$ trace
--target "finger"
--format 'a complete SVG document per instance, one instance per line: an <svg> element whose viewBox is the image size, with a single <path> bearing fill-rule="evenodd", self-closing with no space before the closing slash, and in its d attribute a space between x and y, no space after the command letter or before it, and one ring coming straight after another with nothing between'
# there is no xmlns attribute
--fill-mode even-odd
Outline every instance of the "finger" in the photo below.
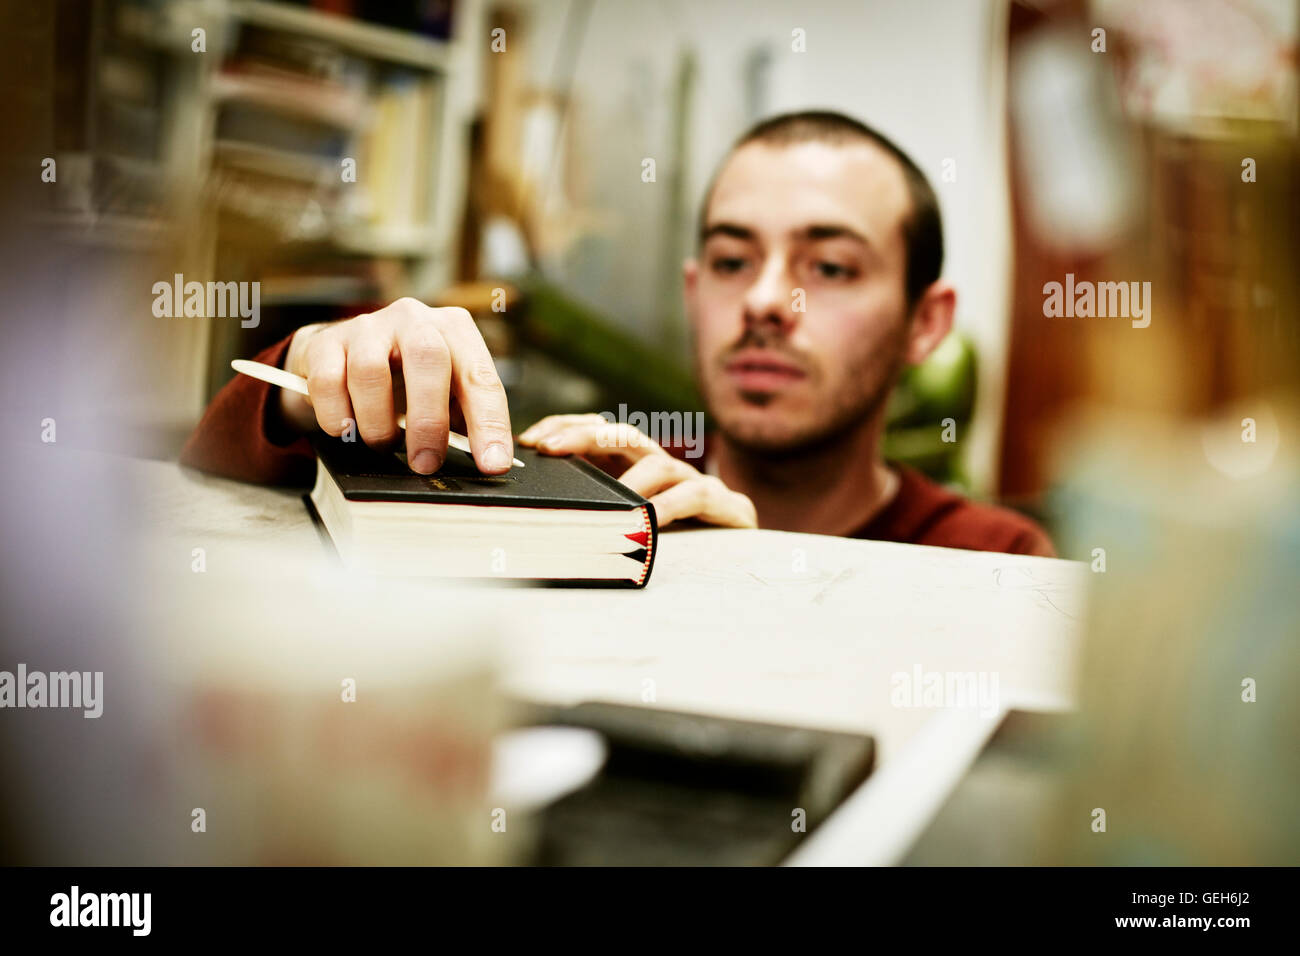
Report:
<svg viewBox="0 0 1300 956"><path fill-rule="evenodd" d="M702 477L682 482L649 499L654 506L658 524L661 528L675 521L691 518L726 527L757 528L756 515L751 501L745 496L730 490L718 480L709 476Z"/></svg>
<svg viewBox="0 0 1300 956"><path fill-rule="evenodd" d="M467 433L476 463L482 472L492 474L507 472L512 464L513 448L507 398L490 353L469 313L462 309L432 309L439 329L450 350L452 365L452 386L465 419Z"/></svg>
<svg viewBox="0 0 1300 956"><path fill-rule="evenodd" d="M316 419L320 426L327 434L337 437L342 434L347 422L354 417L346 386L346 352L342 340L333 335L318 334L312 340L307 351L306 360L308 388Z"/></svg>
<svg viewBox="0 0 1300 956"><path fill-rule="evenodd" d="M538 421L519 436L519 442L528 445L535 445L546 437L561 429L575 425L588 424L599 424L609 422L603 416L593 413L585 414L561 414L548 416Z"/></svg>
<svg viewBox="0 0 1300 956"><path fill-rule="evenodd" d="M570 454L585 455L592 454L618 457L634 462L652 454L661 454L666 456L666 452L641 431L626 423L611 423L602 419L597 423L575 424L555 430L539 442L538 447L543 453L558 455Z"/></svg>
<svg viewBox="0 0 1300 956"><path fill-rule="evenodd" d="M701 476L697 470L665 454L647 456L638 461L618 477L619 481L642 497L649 498L678 483Z"/></svg>
<svg viewBox="0 0 1300 956"><path fill-rule="evenodd" d="M353 335L348 339L346 370L348 391L352 404L358 429L364 442L374 446L386 446L396 438L398 432L394 407L390 361L395 341L390 326L376 323L364 323L354 327Z"/></svg>
<svg viewBox="0 0 1300 956"><path fill-rule="evenodd" d="M406 444L409 466L418 473L431 474L440 467L445 459L450 427L449 400L451 373L451 357L449 349L435 326L426 322L406 324L398 329L397 342L401 357L406 409Z"/></svg>

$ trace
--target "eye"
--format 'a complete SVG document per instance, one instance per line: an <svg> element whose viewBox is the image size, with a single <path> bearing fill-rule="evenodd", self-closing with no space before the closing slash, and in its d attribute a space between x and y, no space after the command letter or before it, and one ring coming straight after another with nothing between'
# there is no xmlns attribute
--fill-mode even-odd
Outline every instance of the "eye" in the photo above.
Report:
<svg viewBox="0 0 1300 956"><path fill-rule="evenodd" d="M818 277L831 280L847 280L856 276L856 271L848 267L828 261L816 261L813 266Z"/></svg>
<svg viewBox="0 0 1300 956"><path fill-rule="evenodd" d="M740 257L718 256L712 259L710 263L711 270L720 275L733 275L738 273L746 266L746 260Z"/></svg>

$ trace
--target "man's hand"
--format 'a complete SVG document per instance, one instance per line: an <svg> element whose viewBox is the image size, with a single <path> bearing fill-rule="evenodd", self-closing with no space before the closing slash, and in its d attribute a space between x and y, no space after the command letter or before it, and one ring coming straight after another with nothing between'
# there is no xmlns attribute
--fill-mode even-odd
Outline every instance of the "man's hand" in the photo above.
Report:
<svg viewBox="0 0 1300 956"><path fill-rule="evenodd" d="M283 420L304 433L318 426L331 436L341 436L351 419L365 444L380 447L390 446L398 437L397 415L405 408L407 460L414 472L430 474L443 464L454 414L462 415L476 464L483 473L503 473L512 466L513 444L506 395L489 352L469 312L459 308L432 308L412 298L403 298L376 312L337 322L306 326L294 334L284 362L286 370L307 377L310 400L287 390L280 390L280 409Z"/></svg>
<svg viewBox="0 0 1300 956"><path fill-rule="evenodd" d="M690 518L726 527L757 528L755 507L747 496L730 490L718 478L703 474L688 464L674 458L642 432L627 424L609 422L598 414L549 416L536 423L518 437L521 444L537 447L541 453L557 455L574 454L588 458L654 504L659 527Z"/></svg>

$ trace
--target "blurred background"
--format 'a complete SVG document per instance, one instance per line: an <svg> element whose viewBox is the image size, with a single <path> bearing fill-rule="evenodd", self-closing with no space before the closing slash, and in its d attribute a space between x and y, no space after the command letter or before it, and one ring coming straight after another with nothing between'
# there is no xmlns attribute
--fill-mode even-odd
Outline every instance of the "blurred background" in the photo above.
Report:
<svg viewBox="0 0 1300 956"><path fill-rule="evenodd" d="M1275 691L1299 678L1294 582L1300 569L1297 377L1300 372L1300 114L1296 0L879 0L869 3L408 0L63 0L4 4L3 229L6 429L21 443L47 415L72 447L171 459L238 357L251 355L304 323L355 314L404 295L469 308L498 360L517 429L552 411L697 408L679 282L703 189L730 142L760 117L818 106L846 111L895 139L930 177L941 202L948 250L944 272L959 290L956 332L925 365L906 374L892 402L886 452L976 496L1012 505L1044 521L1064 556L1089 562L1096 585L1079 685L1090 725L1053 751L1087 791L1078 806L1136 804L1149 829L1101 862L1296 861L1295 803L1297 713ZM152 284L180 272L186 281L261 282L261 322L154 316ZM1150 327L1118 319L1044 317L1044 284L1081 280L1151 282ZM16 570L6 593L36 621L50 581ZM1049 836L1036 844L1052 861L1098 853ZM1243 710L1241 680L1270 675L1274 692ZM1211 813L1260 828L1204 831ZM958 422L958 442L940 439L945 418ZM642 182L642 159L656 159L656 182ZM6 499L39 508L16 483ZM1207 753L1233 755L1207 770ZM102 564L84 554L86 579Z"/></svg>
<svg viewBox="0 0 1300 956"><path fill-rule="evenodd" d="M693 249L703 188L733 140L764 115L810 106L835 107L876 125L914 154L941 193L949 239L948 273L961 286L961 333L897 403L892 451L941 477L994 490L996 430L1007 328L1010 232L1003 135L1006 9L1000 5L822 4L802 9L796 24L778 1L747 6L743 18L726 2L678 4L567 2L172 2L67 0L17 13L15 45L44 82L31 89L21 162L56 159L59 187L31 196L82 277L60 305L42 296L41 311L101 315L102 338L78 336L97 367L112 362L110 409L150 455L172 455L208 400L230 375L229 359L250 355L306 322L358 313L403 295L471 308L496 355L519 427L551 412L613 408L698 410L681 299L680 263ZM262 320L257 329L201 318L159 324L149 309L153 280L179 273L193 281L260 281ZM949 415L962 424L960 452L927 426ZM147 381L126 372L148 348L158 366ZM923 46L933 69L916 70L913 52ZM640 178L646 157L656 160L656 182Z"/></svg>
<svg viewBox="0 0 1300 956"><path fill-rule="evenodd" d="M86 433L130 433L143 454L171 457L239 356L249 356L307 322L359 313L403 295L470 308L498 359L519 428L549 412L618 408L697 410L679 282L703 191L730 142L762 116L812 106L842 110L879 128L912 154L938 190L948 240L945 274L959 288L957 334L899 386L886 451L968 491L1018 506L1049 522L1049 437L1072 404L1101 397L1131 406L1195 415L1262 383L1258 363L1285 357L1295 220L1296 4L1288 0L1187 0L1183 2L909 2L781 4L681 3L319 0L315 2L67 0L13 10L11 69L25 74L10 158L26 171L54 159L58 186L14 174L41 240L79 276L30 304L45 316L96 317L64 340L59 366L104 379L90 406L62 409ZM1045 320L1042 287L1069 272L1078 280L1152 280L1156 321L1141 332L1114 321ZM260 281L262 319L255 329L227 319L157 320L151 284L179 273L188 281ZM957 442L942 441L940 421L956 421ZM642 182L642 159L656 160L656 182ZM145 353L154 361L149 377L131 372Z"/></svg>

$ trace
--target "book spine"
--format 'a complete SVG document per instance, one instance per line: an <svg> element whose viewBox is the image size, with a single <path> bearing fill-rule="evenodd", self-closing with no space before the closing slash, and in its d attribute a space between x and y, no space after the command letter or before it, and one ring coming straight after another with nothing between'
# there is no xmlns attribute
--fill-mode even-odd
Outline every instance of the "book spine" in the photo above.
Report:
<svg viewBox="0 0 1300 956"><path fill-rule="evenodd" d="M653 505L647 501L640 510L642 515L646 534L646 553L641 572L635 583L636 588L643 588L648 581L652 570L657 549L657 522Z"/></svg>

